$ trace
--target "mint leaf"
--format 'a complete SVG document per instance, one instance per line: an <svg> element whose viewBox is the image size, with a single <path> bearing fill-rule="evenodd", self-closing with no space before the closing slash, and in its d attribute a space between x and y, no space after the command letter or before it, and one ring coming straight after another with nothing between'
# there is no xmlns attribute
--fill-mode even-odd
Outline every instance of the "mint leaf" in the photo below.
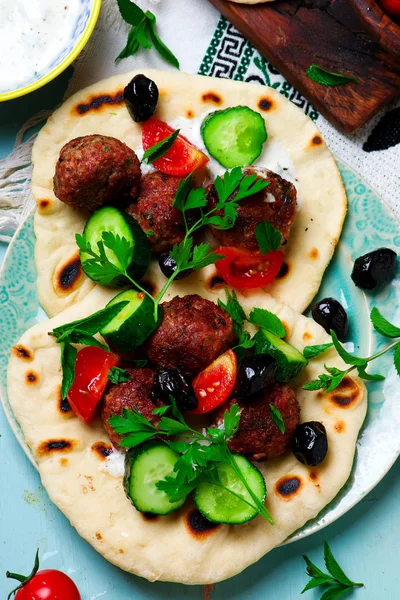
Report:
<svg viewBox="0 0 400 600"><path fill-rule="evenodd" d="M145 14L143 10L138 6L130 0L117 0L119 10L123 19L129 24L134 26L139 25L141 21L145 18Z"/></svg>
<svg viewBox="0 0 400 600"><path fill-rule="evenodd" d="M378 309L379 308L374 307L371 311L370 316L371 321L376 331L385 337L394 338L400 337L400 328L392 324L386 319L382 315Z"/></svg>
<svg viewBox="0 0 400 600"><path fill-rule="evenodd" d="M363 585L361 584L356 584L347 577L343 571L334 557L332 552L327 541L324 541L324 561L327 569L334 579L343 585L348 587L352 587L356 585Z"/></svg>
<svg viewBox="0 0 400 600"><path fill-rule="evenodd" d="M342 85L347 83L352 82L358 83L358 80L350 76L348 76L338 73L330 72L315 64L311 64L309 68L307 69L306 74L309 78L318 83L327 86L333 86Z"/></svg>
<svg viewBox="0 0 400 600"><path fill-rule="evenodd" d="M346 371L342 371L333 377L330 384L326 389L326 393L328 393L332 391L337 388L346 375Z"/></svg>
<svg viewBox="0 0 400 600"><path fill-rule="evenodd" d="M242 325L247 318L245 313L237 298L237 295L233 289L230 293L227 287L226 289L225 287L226 303L225 305L219 298L218 301L218 305L229 314L235 323Z"/></svg>
<svg viewBox="0 0 400 600"><path fill-rule="evenodd" d="M77 349L69 343L62 342L61 345L61 355L62 377L61 395L63 400L66 399L75 377L75 365L77 353Z"/></svg>
<svg viewBox="0 0 400 600"><path fill-rule="evenodd" d="M70 332L75 329L86 332L86 334L93 335L97 333L115 317L119 314L122 309L130 302L127 301L122 301L107 307L94 313L88 317L56 327L50 334L57 338L66 332Z"/></svg>
<svg viewBox="0 0 400 600"><path fill-rule="evenodd" d="M349 591L351 588L346 587L340 584L332 586L330 588L323 593L320 599L321 600L336 600L345 593Z"/></svg>
<svg viewBox="0 0 400 600"><path fill-rule="evenodd" d="M124 369L117 367L112 367L109 372L108 375L108 379L114 384L118 384L129 381L131 378L128 371Z"/></svg>
<svg viewBox="0 0 400 600"><path fill-rule="evenodd" d="M172 133L168 136L147 149L144 153L142 160L144 162L152 163L160 158L169 151L174 143L180 132L180 130L178 129Z"/></svg>
<svg viewBox="0 0 400 600"><path fill-rule="evenodd" d="M397 372L400 377L400 344L396 346L394 353L394 365Z"/></svg>
<svg viewBox="0 0 400 600"><path fill-rule="evenodd" d="M261 254L268 254L269 252L277 250L281 244L282 238L281 232L277 229L270 223L268 221L264 221L257 224L255 231L257 241Z"/></svg>
<svg viewBox="0 0 400 600"><path fill-rule="evenodd" d="M333 346L333 343L326 343L328 344L314 345L306 346L303 351L303 354L306 359L312 359L323 353L327 350Z"/></svg>
<svg viewBox="0 0 400 600"><path fill-rule="evenodd" d="M147 23L148 29L148 33L153 44L155 48L163 59L170 64L180 70L180 65L178 60L172 52L162 41L158 35L155 29L156 21L156 16L149 11L146 11Z"/></svg>
<svg viewBox="0 0 400 600"><path fill-rule="evenodd" d="M135 29L131 29L128 35L127 42L125 46L121 51L117 57L116 56L115 62L122 59L127 58L135 55L140 46L140 45L136 37Z"/></svg>
<svg viewBox="0 0 400 600"><path fill-rule="evenodd" d="M281 412L274 405L270 403L269 405L271 418L282 434L286 433L285 432L285 426L283 418Z"/></svg>
<svg viewBox="0 0 400 600"><path fill-rule="evenodd" d="M370 381L381 381L385 379L385 377L379 374L371 374L367 373L365 369L361 367L358 367L357 369L359 377L365 380Z"/></svg>
<svg viewBox="0 0 400 600"><path fill-rule="evenodd" d="M307 567L306 571L309 576L312 577L326 578L333 579L326 573L325 573L321 570L305 555L303 555L303 558L306 563Z"/></svg>
<svg viewBox="0 0 400 600"><path fill-rule="evenodd" d="M328 577L316 577L312 579L308 582L304 588L301 593L302 594L309 590L324 584L329 583L333 581L331 577L327 576Z"/></svg>
<svg viewBox="0 0 400 600"><path fill-rule="evenodd" d="M286 335L286 331L284 326L280 319L273 313L265 309L258 308L254 308L251 312L248 321L276 335L280 338L282 338Z"/></svg>
<svg viewBox="0 0 400 600"><path fill-rule="evenodd" d="M87 346L99 347L108 352L109 352L109 348L91 335L86 332L79 329L74 329L65 332L56 339L57 343L70 343L79 344Z"/></svg>
<svg viewBox="0 0 400 600"><path fill-rule="evenodd" d="M338 353L345 363L352 365L366 368L367 362L364 358L360 358L356 356L352 355L346 351L339 341L336 334L333 330L330 330L331 338L332 336L333 343Z"/></svg>

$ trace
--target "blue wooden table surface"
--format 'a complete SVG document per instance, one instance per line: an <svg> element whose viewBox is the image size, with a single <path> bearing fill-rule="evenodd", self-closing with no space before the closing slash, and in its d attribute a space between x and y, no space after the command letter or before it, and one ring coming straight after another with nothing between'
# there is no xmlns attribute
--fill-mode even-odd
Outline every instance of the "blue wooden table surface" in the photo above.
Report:
<svg viewBox="0 0 400 600"><path fill-rule="evenodd" d="M52 505L40 483L40 479L14 438L3 413L0 408L0 600L5 599L11 587L4 574L7 568L17 572L29 572L36 548L40 547L43 568L61 568L78 581L83 600L127 600L133 598L202 599L202 588L150 583L128 575L121 576L118 570L104 561L86 542L82 540L59 511ZM274 551L242 574L217 586L210 596L215 600L234 598L250 600L293 600L301 598L315 600L321 596L317 591L310 591L304 597L299 594L307 581L301 556L305 553L322 568L323 540L328 540L337 558L352 580L364 582L365 588L357 589L350 597L356 600L400 600L400 568L398 564L400 531L400 465L398 461L381 483L353 509L338 521L311 537ZM6 103L0 104L0 159L11 151L17 130L29 117L40 109L50 108L60 101L70 73L67 71L55 81L30 96ZM4 258L5 246L0 244L0 260Z"/></svg>

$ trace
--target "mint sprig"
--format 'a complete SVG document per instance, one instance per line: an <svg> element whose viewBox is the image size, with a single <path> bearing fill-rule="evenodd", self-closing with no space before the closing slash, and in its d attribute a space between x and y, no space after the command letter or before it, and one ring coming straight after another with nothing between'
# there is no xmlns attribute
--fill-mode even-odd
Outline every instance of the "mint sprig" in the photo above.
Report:
<svg viewBox="0 0 400 600"><path fill-rule="evenodd" d="M307 69L306 74L309 78L318 83L327 86L333 86L342 85L346 84L350 82L358 83L358 80L350 76L347 76L340 73L330 72L315 64L311 64Z"/></svg>
<svg viewBox="0 0 400 600"><path fill-rule="evenodd" d="M320 600L335 600L347 592L357 587L363 587L364 583L356 583L349 579L334 557L328 542L324 541L324 559L325 565L329 573L325 573L314 564L307 556L303 555L306 565L306 573L311 579L302 590L301 594L320 586L330 585L321 595Z"/></svg>

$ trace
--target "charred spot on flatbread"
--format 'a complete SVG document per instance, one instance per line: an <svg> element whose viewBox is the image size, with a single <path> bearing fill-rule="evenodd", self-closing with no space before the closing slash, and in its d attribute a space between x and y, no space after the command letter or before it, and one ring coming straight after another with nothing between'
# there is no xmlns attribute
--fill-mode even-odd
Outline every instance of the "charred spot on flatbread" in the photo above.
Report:
<svg viewBox="0 0 400 600"><path fill-rule="evenodd" d="M345 409L350 407L358 401L362 396L362 391L358 385L355 380L348 376L346 376L335 390L329 394L330 399L335 405Z"/></svg>
<svg viewBox="0 0 400 600"><path fill-rule="evenodd" d="M189 109L187 110L186 111L186 117L187 119L191 119L194 118L195 114L193 110Z"/></svg>
<svg viewBox="0 0 400 600"><path fill-rule="evenodd" d="M91 449L96 456L98 458L102 461L105 461L106 458L112 454L113 450L111 445L102 441L100 441L93 444L92 443Z"/></svg>
<svg viewBox="0 0 400 600"><path fill-rule="evenodd" d="M73 450L77 446L78 442L76 440L62 439L48 439L39 444L36 450L36 454L39 456L48 456L54 453L59 452L69 452Z"/></svg>
<svg viewBox="0 0 400 600"><path fill-rule="evenodd" d="M151 296L156 297L158 292L158 291L157 287L155 283L149 280L144 280L140 282L141 287L148 292Z"/></svg>
<svg viewBox="0 0 400 600"><path fill-rule="evenodd" d="M309 475L310 479L315 482L318 481L319 477L319 473L313 470L309 472Z"/></svg>
<svg viewBox="0 0 400 600"><path fill-rule="evenodd" d="M343 420L339 420L341 421L336 422L334 426L334 429L339 433L341 433L345 431L345 423Z"/></svg>
<svg viewBox="0 0 400 600"><path fill-rule="evenodd" d="M218 94L216 92L210 91L208 92L203 94L202 97L202 101L205 103L212 103L218 105L222 104L222 97Z"/></svg>
<svg viewBox="0 0 400 600"><path fill-rule="evenodd" d="M307 331L306 330L303 334L302 338L304 342L310 342L312 339L312 335Z"/></svg>
<svg viewBox="0 0 400 600"><path fill-rule="evenodd" d="M68 293L75 289L83 276L83 271L81 265L79 254L76 253L65 262L58 266L55 271L53 278L53 285L55 290L58 295Z"/></svg>
<svg viewBox="0 0 400 600"><path fill-rule="evenodd" d="M52 208L53 204L53 202L49 199L42 198L44 199L39 199L37 202L37 204L39 211L45 212Z"/></svg>
<svg viewBox="0 0 400 600"><path fill-rule="evenodd" d="M200 540L204 539L215 532L221 525L212 522L205 518L197 509L194 509L188 513L185 518L187 528L189 532L195 539Z"/></svg>
<svg viewBox="0 0 400 600"><path fill-rule="evenodd" d="M271 110L273 107L274 105L273 100L267 97L263 97L259 100L258 105L258 107L260 110L267 111Z"/></svg>
<svg viewBox="0 0 400 600"><path fill-rule="evenodd" d="M92 96L84 103L80 103L74 107L73 111L74 113L82 116L92 111L99 111L105 107L108 107L122 104L124 101L124 94L122 89L113 94L97 94Z"/></svg>
<svg viewBox="0 0 400 600"><path fill-rule="evenodd" d="M317 248L315 247L313 248L312 248L308 254L309 258L312 260L317 260L319 256L319 252Z"/></svg>
<svg viewBox="0 0 400 600"><path fill-rule="evenodd" d="M286 475L278 480L275 486L275 492L283 499L288 500L293 498L300 490L302 486L302 481L300 477L296 475Z"/></svg>
<svg viewBox="0 0 400 600"><path fill-rule="evenodd" d="M320 145L324 142L323 141L321 137L322 136L316 135L312 138L311 143L311 145Z"/></svg>
<svg viewBox="0 0 400 600"><path fill-rule="evenodd" d="M59 409L62 414L65 415L70 414L72 413L72 409L67 398L64 398L60 397L59 405Z"/></svg>
<svg viewBox="0 0 400 600"><path fill-rule="evenodd" d="M226 284L223 278L219 276L219 275L216 271L214 274L210 276L206 279L204 283L206 288L212 291L223 289L226 285Z"/></svg>
<svg viewBox="0 0 400 600"><path fill-rule="evenodd" d="M38 383L39 379L39 375L33 371L28 371L26 374L25 378L28 385L30 385Z"/></svg>
<svg viewBox="0 0 400 600"><path fill-rule="evenodd" d="M68 466L68 459L66 458L61 458L59 462L59 463L61 467L65 467Z"/></svg>
<svg viewBox="0 0 400 600"><path fill-rule="evenodd" d="M289 265L287 262L283 262L281 268L276 277L278 279L282 279L287 276L287 275L289 272Z"/></svg>
<svg viewBox="0 0 400 600"><path fill-rule="evenodd" d="M33 359L33 355L31 351L29 349L24 346L20 344L17 345L12 347L11 350L12 354L18 358L23 359L21 360L32 361Z"/></svg>
<svg viewBox="0 0 400 600"><path fill-rule="evenodd" d="M103 538L100 532L97 532L96 531L95 536L98 541L102 541Z"/></svg>
<svg viewBox="0 0 400 600"><path fill-rule="evenodd" d="M155 521L159 519L159 515L153 514L154 513L149 513L143 512L145 513L140 513L145 521Z"/></svg>

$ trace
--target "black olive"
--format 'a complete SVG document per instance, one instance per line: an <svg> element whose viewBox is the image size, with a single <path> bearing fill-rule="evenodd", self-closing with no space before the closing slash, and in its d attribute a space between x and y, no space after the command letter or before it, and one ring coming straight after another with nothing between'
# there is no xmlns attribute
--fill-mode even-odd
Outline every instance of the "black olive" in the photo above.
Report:
<svg viewBox="0 0 400 600"><path fill-rule="evenodd" d="M154 113L157 106L159 94L157 86L154 81L153 81L142 74L138 74L127 85L124 90L124 97L125 103L130 115L135 122L143 122L149 119Z"/></svg>
<svg viewBox="0 0 400 600"><path fill-rule="evenodd" d="M314 320L324 328L328 334L332 329L336 334L339 340L344 341L348 330L348 319L346 311L340 303L333 298L327 297L312 306L312 315Z"/></svg>
<svg viewBox="0 0 400 600"><path fill-rule="evenodd" d="M168 253L162 253L159 257L159 265L161 270L165 277L169 278L175 271L177 267L176 262ZM193 272L193 269L188 269L180 272L175 278L175 280L179 280L185 278Z"/></svg>
<svg viewBox="0 0 400 600"><path fill-rule="evenodd" d="M312 466L316 466L322 463L326 456L328 449L328 444L326 430L322 423L315 421L310 421L298 425L294 433L292 444L293 453L300 462Z"/></svg>
<svg viewBox="0 0 400 600"><path fill-rule="evenodd" d="M182 412L193 410L197 407L198 403L191 386L181 372L176 368L167 368L156 373L153 384L152 391L152 396L153 400L158 400L170 405L170 395L174 398L178 408Z"/></svg>
<svg viewBox="0 0 400 600"><path fill-rule="evenodd" d="M277 366L276 360L271 356L267 354L257 354L245 358L240 365L238 372L236 386L234 394L237 398L245 400L247 398L256 394L274 382Z"/></svg>
<svg viewBox="0 0 400 600"><path fill-rule="evenodd" d="M380 248L356 259L352 272L351 277L356 286L366 290L371 290L393 277L396 264L397 254L392 250L388 248Z"/></svg>

